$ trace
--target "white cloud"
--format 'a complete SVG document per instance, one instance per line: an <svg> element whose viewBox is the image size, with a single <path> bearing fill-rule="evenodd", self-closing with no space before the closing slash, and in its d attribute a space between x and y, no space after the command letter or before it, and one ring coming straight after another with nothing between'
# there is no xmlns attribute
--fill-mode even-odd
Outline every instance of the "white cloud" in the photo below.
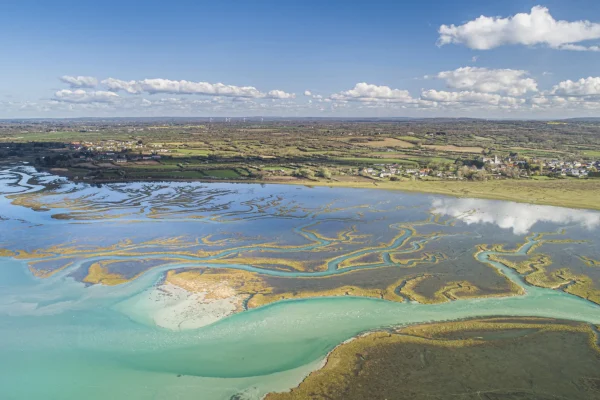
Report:
<svg viewBox="0 0 600 400"><path fill-rule="evenodd" d="M438 199L433 201L433 213L454 217L469 225L487 223L496 225L504 229L511 229L515 235L526 235L537 222L549 222L561 225L576 224L590 229L594 229L600 226L600 212L538 205L475 199Z"/></svg>
<svg viewBox="0 0 600 400"><path fill-rule="evenodd" d="M98 82L96 78L88 76L71 76L65 75L60 78L60 80L68 84L73 88L93 88L97 86Z"/></svg>
<svg viewBox="0 0 600 400"><path fill-rule="evenodd" d="M572 22L554 19L546 7L534 6L529 14L521 13L506 18L481 16L462 25L442 25L439 29L438 45L455 44L463 44L470 48L480 50L487 50L504 45L518 44L527 46L538 45L544 45L556 49L582 51L596 51L600 50L598 46L585 46L578 43L588 40L600 39L600 24L587 21L576 21Z"/></svg>
<svg viewBox="0 0 600 400"><path fill-rule="evenodd" d="M103 91L86 91L81 89L75 90L71 90L66 89L55 92L55 99L59 101L71 103L108 103L113 102L119 99L119 95L113 92Z"/></svg>
<svg viewBox="0 0 600 400"><path fill-rule="evenodd" d="M152 94L160 93L173 94L192 94L216 96L251 98L264 98L287 99L294 98L295 94L285 92L281 90L272 90L267 93L260 92L257 88L250 86L241 86L227 85L220 83L197 82L182 80L178 81L158 78L133 81L125 81L113 78L109 78L102 81L111 91L125 91L131 94L147 93Z"/></svg>
<svg viewBox="0 0 600 400"><path fill-rule="evenodd" d="M437 74L436 78L445 80L448 87L455 89L467 90L488 93L494 93L503 92L513 96L519 96L529 92L538 92L537 83L534 79L526 77L527 71L522 70L504 69L492 69L473 67L464 67L451 71L444 71Z"/></svg>
<svg viewBox="0 0 600 400"><path fill-rule="evenodd" d="M596 45L592 46L588 46L571 44L565 44L560 47L561 50L582 51L586 51L599 52L600 50L600 46L596 46Z"/></svg>
<svg viewBox="0 0 600 400"><path fill-rule="evenodd" d="M563 81L553 87L549 94L563 96L596 96L600 95L600 77L589 77L584 79L584 78L574 81L569 80Z"/></svg>
<svg viewBox="0 0 600 400"><path fill-rule="evenodd" d="M269 91L266 97L274 99L292 99L296 97L295 94L291 93L287 93L283 91L279 90L272 90L270 91Z"/></svg>
<svg viewBox="0 0 600 400"><path fill-rule="evenodd" d="M445 103L465 103L480 104L502 106L506 107L507 106L515 107L524 104L526 100L513 97L502 96L497 94L485 93L470 91L451 92L447 91L436 91L438 90L422 90L421 97L422 100Z"/></svg>
<svg viewBox="0 0 600 400"><path fill-rule="evenodd" d="M471 58L471 62L475 63L476 62L478 61L479 56L474 56Z"/></svg>
<svg viewBox="0 0 600 400"><path fill-rule="evenodd" d="M102 81L102 84L108 87L109 90L114 91L119 91L121 90L131 94L139 94L142 90L141 86L134 80L129 81L125 81L113 78L109 78Z"/></svg>
<svg viewBox="0 0 600 400"><path fill-rule="evenodd" d="M195 82L182 80L178 81L163 79L146 79L139 82L143 90L149 93L196 94L235 97L247 97L256 98L265 96L254 87L248 86L242 87L230 85L226 85L221 83L212 84L207 82Z"/></svg>
<svg viewBox="0 0 600 400"><path fill-rule="evenodd" d="M352 101L375 102L383 101L384 102L394 102L409 103L415 101L407 90L393 89L387 86L379 86L370 84L364 83L357 83L353 89L337 93L330 96L331 100L344 101Z"/></svg>
<svg viewBox="0 0 600 400"><path fill-rule="evenodd" d="M305 97L306 96L312 96L312 95L311 91L307 90L304 92Z"/></svg>

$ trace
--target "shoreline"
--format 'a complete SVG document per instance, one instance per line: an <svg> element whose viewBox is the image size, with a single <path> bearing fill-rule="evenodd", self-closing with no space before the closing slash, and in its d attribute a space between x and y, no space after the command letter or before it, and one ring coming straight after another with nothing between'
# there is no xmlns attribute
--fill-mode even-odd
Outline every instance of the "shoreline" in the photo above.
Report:
<svg viewBox="0 0 600 400"><path fill-rule="evenodd" d="M235 179L145 178L133 178L74 180L72 175L67 169L45 168L28 164L20 164L24 161L0 162L0 166L9 167L19 165L26 165L34 167L37 171L50 173L67 179L73 183L101 184L118 183L151 182L190 182L215 183L260 184L289 185L311 187L320 187L358 189L373 189L449 196L456 198L474 198L491 200L508 201L527 204L542 205L576 209L600 210L600 203L597 199L597 195L600 191L600 179L549 179L545 180L523 179L514 179L492 180L479 182L471 181L399 181L395 182L370 179L362 179L346 181L293 178L294 179Z"/></svg>
<svg viewBox="0 0 600 400"><path fill-rule="evenodd" d="M294 180L270 179L195 179L183 178L179 179L139 178L104 179L84 180L73 180L71 176L56 170L36 167L38 171L49 172L66 178L75 183L103 184L114 183L155 182L190 182L215 183L266 184L355 189L372 189L441 195L459 198L475 198L568 208L596 210L600 211L600 203L597 199L597 193L600 193L600 179L596 180L555 179L547 180L517 179L476 182L468 181L400 181L396 182L371 180L367 181L329 181L294 178Z"/></svg>

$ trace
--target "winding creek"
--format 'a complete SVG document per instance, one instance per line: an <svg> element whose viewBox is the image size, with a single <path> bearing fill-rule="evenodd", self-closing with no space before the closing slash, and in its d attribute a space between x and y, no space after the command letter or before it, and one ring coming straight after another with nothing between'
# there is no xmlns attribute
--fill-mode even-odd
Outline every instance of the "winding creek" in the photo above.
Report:
<svg viewBox="0 0 600 400"><path fill-rule="evenodd" d="M491 316L528 316L558 318L600 324L600 306L562 291L531 286L514 270L489 259L490 255L505 255L503 251L470 251L477 261L492 268L523 289L524 295L465 299L436 304L422 304L407 301L397 302L349 296L286 300L233 315L201 328L176 332L154 326L145 309L138 309L140 296L160 283L168 270L197 267L237 269L274 277L333 277L361 269L397 267L388 253L411 253L444 237L436 234L416 240L413 230L391 224L394 237L376 249L384 261L362 266L339 268L344 261L374 252L369 248L355 250L328 260L326 269L314 272L290 271L236 263L227 264L210 262L240 253L238 248L226 248L211 256L192 256L166 252L144 255L144 259L175 258L179 261L148 269L129 282L116 286L86 285L70 277L74 271L99 260L124 260L140 256L89 254L46 279L35 278L29 270L26 261L8 257L0 258L0 375L0 390L9 398L99 399L108 397L133 399L152 398L228 399L237 394L246 399L259 398L270 391L285 390L298 384L306 374L318 367L328 352L342 342L362 332L397 325ZM77 225L89 225L100 231L119 224L141 229L168 223L174 231L180 225L220 226L218 220L181 218L149 219L147 215L150 205L139 199L141 214L117 219L75 221L50 218L50 214L68 212L68 208L57 208L49 213L11 204L15 195L42 191L55 177L37 174L27 167L15 167L0 173L0 217L0 244L12 243L11 232L41 229L40 238L54 230L59 238L62 230ZM315 221L305 217L313 211L300 215L291 233L305 242L292 248L247 245L243 251L289 253L308 252L332 245L333 241L311 232ZM544 230L570 227L597 217L597 213L587 211L579 218L575 209L563 222L550 220ZM534 235L527 235L525 243L509 254L524 255L538 242ZM412 195L407 201L429 210L432 196ZM334 190L321 188L306 195L318 205L318 197ZM278 187L283 195L296 193L295 187ZM597 226L580 228L598 237ZM435 265L438 256L434 250L426 262ZM492 244L496 238L489 235L478 242ZM371 191L356 192L368 202ZM377 194L393 202L395 193ZM240 219L261 217L236 213ZM219 184L233 191L240 186ZM344 221L355 221L355 216L346 215ZM291 216L270 216L276 220ZM153 225L132 223L141 220Z"/></svg>

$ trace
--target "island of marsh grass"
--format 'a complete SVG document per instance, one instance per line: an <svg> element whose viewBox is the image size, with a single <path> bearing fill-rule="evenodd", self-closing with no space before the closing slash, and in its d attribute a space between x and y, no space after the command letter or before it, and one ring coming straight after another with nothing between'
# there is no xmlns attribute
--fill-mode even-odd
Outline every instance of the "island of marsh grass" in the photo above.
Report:
<svg viewBox="0 0 600 400"><path fill-rule="evenodd" d="M592 278L584 274L578 274L568 267L564 267L556 270L550 271L548 269L552 264L552 260L548 255L542 254L535 254L527 259L519 262L515 262L508 260L502 256L490 255L489 259L500 263L518 272L519 274L524 275L524 280L528 283L535 286L561 290L600 305L600 287L596 284ZM596 267L595 260L587 259L583 259L589 267Z"/></svg>
<svg viewBox="0 0 600 400"><path fill-rule="evenodd" d="M537 399L547 400L561 398L588 400L597 399L600 393L600 353L594 328L586 324L535 318L491 318L485 319L421 325L363 335L339 346L330 353L323 368L312 373L296 388L286 393L270 393L266 400L301 399L325 400L392 399L422 400L456 398L469 400L492 399L510 399L514 400Z"/></svg>

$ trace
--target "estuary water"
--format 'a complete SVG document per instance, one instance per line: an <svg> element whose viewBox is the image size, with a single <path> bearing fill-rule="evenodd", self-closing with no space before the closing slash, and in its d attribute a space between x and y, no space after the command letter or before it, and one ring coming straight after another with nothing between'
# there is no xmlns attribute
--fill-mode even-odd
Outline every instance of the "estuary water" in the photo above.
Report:
<svg viewBox="0 0 600 400"><path fill-rule="evenodd" d="M231 399L258 399L268 392L286 390L298 384L306 374L319 367L327 353L342 342L365 331L406 324L491 316L529 316L559 318L600 324L600 305L562 291L531 286L515 271L487 258L494 254L526 255L537 248L550 256L569 255L559 267L570 266L599 284L598 268L584 260L599 260L599 212L503 202L369 190L199 183L113 184L100 187L71 183L25 166L14 166L0 171L0 248L6 249L0 263L0 393L2 399ZM291 285L311 279L315 286L326 280L346 279L358 273L368 276L399 270L422 270L454 280L456 275L492 290L496 281L512 282L520 287L523 294L453 300L437 304L421 304L413 300L397 302L349 295L284 300L225 316L208 325L183 330L157 326L152 316L158 306L143 301L145 295L164 283L166 273L199 267L244 270ZM95 262L170 259L166 263L138 270L119 284L92 283L89 270ZM299 267L241 262L269 253L277 260L294 260ZM351 260L373 255L380 259L343 266ZM123 277L130 273L123 267L111 272ZM416 255L404 263L394 258ZM556 242L543 242L550 236Z"/></svg>

